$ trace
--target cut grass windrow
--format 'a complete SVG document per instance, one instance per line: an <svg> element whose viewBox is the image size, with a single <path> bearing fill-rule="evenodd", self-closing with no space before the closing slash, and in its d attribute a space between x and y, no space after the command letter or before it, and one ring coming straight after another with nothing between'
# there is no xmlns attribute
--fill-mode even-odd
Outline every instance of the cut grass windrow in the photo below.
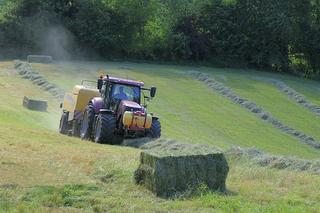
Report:
<svg viewBox="0 0 320 213"><path fill-rule="evenodd" d="M207 86L211 88L222 96L227 98L233 102L238 104L244 107L251 112L255 114L260 118L271 124L276 128L287 134L288 134L296 138L301 142L310 146L316 149L320 149L320 144L313 137L309 136L304 133L286 125L277 119L270 113L264 110L263 108L243 97L242 97L236 93L230 88L210 77L210 75L201 72L195 71L189 71L185 73L197 80L204 82Z"/></svg>
<svg viewBox="0 0 320 213"><path fill-rule="evenodd" d="M261 77L255 77L252 79L256 80L260 80L269 83L273 84L278 89L288 97L292 100L296 102L310 111L316 115L320 117L320 106L317 105L307 100L305 96L295 90L287 85L283 82L279 80L271 78Z"/></svg>
<svg viewBox="0 0 320 213"><path fill-rule="evenodd" d="M38 86L43 90L48 92L56 98L60 100L63 98L65 92L61 89L59 88L55 85L51 83L36 71L32 69L32 68L29 63L16 60L14 66L16 70L17 70L18 74L22 76L22 78L31 80L33 84L37 85Z"/></svg>
<svg viewBox="0 0 320 213"><path fill-rule="evenodd" d="M265 167L273 168L283 170L281 169L303 172L301 171L306 171L315 174L320 175L320 159L316 160L303 160L291 157L277 156L268 154L254 148L246 148L234 147L224 152L227 158L232 159L240 160L241 159L246 160L252 163L260 166Z"/></svg>

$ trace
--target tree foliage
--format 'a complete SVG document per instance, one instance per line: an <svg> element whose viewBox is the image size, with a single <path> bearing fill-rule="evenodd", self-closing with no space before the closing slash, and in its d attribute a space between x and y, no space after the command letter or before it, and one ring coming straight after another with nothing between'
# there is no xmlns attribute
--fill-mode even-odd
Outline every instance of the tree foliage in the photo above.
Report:
<svg viewBox="0 0 320 213"><path fill-rule="evenodd" d="M44 38L53 26L63 27L71 36L67 41L72 40L76 45L63 46L73 55L77 56L79 51L91 49L99 55L106 58L122 58L156 60L208 62L229 66L242 66L276 70L288 72L297 71L302 72L306 75L319 74L320 68L320 0L265 0L121 0L5 0L0 7L0 37L1 55L18 48L20 55L36 52L49 52L50 48L43 48Z"/></svg>

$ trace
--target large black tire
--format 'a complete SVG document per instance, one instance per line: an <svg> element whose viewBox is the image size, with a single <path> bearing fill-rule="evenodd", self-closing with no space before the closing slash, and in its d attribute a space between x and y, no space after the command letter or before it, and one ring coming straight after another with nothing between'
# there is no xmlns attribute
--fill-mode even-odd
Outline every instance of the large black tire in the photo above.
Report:
<svg viewBox="0 0 320 213"><path fill-rule="evenodd" d="M115 115L109 114L101 114L97 117L96 121L94 139L94 141L98 143L109 144L116 144L120 142L119 138L122 137L115 134L116 124L116 119Z"/></svg>
<svg viewBox="0 0 320 213"><path fill-rule="evenodd" d="M59 133L66 135L67 135L69 130L68 127L68 112L63 112L61 116L59 127Z"/></svg>
<svg viewBox="0 0 320 213"><path fill-rule="evenodd" d="M86 140L92 140L92 133L94 120L95 114L94 108L92 104L90 103L89 103L84 113L83 118L81 123L80 134L81 139Z"/></svg>
<svg viewBox="0 0 320 213"><path fill-rule="evenodd" d="M159 120L157 119L153 119L151 128L149 130L147 136L151 138L160 138L161 136L161 125Z"/></svg>

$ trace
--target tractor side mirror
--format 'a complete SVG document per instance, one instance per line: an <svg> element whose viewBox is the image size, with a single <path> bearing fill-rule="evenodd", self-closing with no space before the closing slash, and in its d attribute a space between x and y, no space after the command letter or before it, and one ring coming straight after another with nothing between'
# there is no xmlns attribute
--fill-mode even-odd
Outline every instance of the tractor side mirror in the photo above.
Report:
<svg viewBox="0 0 320 213"><path fill-rule="evenodd" d="M102 79L98 79L97 84L97 89L100 91L102 87L103 83L103 80Z"/></svg>
<svg viewBox="0 0 320 213"><path fill-rule="evenodd" d="M151 87L150 92L150 97L153 98L155 97L157 89L156 87Z"/></svg>

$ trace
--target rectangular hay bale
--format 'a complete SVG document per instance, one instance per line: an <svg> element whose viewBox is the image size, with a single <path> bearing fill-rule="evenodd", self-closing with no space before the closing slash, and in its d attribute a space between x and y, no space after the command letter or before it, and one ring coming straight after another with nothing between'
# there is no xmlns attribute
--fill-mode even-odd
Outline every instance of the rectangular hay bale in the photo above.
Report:
<svg viewBox="0 0 320 213"><path fill-rule="evenodd" d="M53 60L51 56L41 55L28 55L27 58L28 63L52 63Z"/></svg>
<svg viewBox="0 0 320 213"><path fill-rule="evenodd" d="M25 96L23 100L23 106L28 109L36 111L39 111L46 112L48 107L47 102L48 101L37 100L31 99Z"/></svg>
<svg viewBox="0 0 320 213"><path fill-rule="evenodd" d="M214 190L225 191L226 187L225 183L229 169L227 162L222 152L218 151L203 151L191 150L195 147L191 146L189 151L185 153L185 145L183 150L164 150L150 150L141 152L139 168L135 172L135 180L137 184L142 184L158 196L163 197L172 197L178 192L183 192L193 187L197 187L200 184L206 184L210 190Z"/></svg>

